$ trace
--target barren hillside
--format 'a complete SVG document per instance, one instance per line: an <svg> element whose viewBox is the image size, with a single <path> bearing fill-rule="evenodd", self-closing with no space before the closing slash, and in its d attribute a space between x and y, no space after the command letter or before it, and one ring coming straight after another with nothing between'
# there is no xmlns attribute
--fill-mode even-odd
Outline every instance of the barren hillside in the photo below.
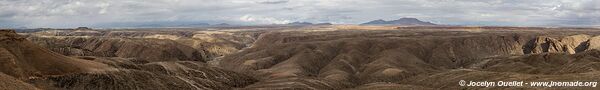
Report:
<svg viewBox="0 0 600 90"><path fill-rule="evenodd" d="M74 89L78 90L85 89L99 90L114 89L122 90L139 89L157 89L161 90L172 89L181 89L185 90L194 89L229 89L244 86L257 80L245 75L209 66L201 61L178 61L178 59L167 58L159 61L150 62L144 58L99 57L95 56L80 56L68 57L60 54L54 53L31 42L23 36L17 34L12 30L0 30L1 49L0 56L2 67L0 74L0 79L7 82L0 83L0 89ZM186 50L194 50L192 47ZM54 44L61 43L56 41Z"/></svg>
<svg viewBox="0 0 600 90"><path fill-rule="evenodd" d="M335 25L331 26L284 26L221 28L170 29L79 30L75 29L51 30L42 30L17 34L9 30L3 31L0 52L4 68L0 76L9 83L2 84L0 88L23 89L154 89L164 90L169 89L215 89L219 90L240 89L292 89L335 90L354 89L361 90L384 89L597 89L593 87L483 87L463 87L458 85L460 80L475 81L509 81L513 80L532 81L598 81L600 54L600 30L589 28L549 28L527 27L472 27L414 26L414 27Z"/></svg>

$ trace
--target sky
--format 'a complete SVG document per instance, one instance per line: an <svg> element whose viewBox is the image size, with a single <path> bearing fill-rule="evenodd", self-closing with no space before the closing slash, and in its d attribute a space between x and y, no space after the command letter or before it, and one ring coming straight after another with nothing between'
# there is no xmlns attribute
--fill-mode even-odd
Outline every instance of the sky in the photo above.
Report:
<svg viewBox="0 0 600 90"><path fill-rule="evenodd" d="M351 24L358 24L378 19L391 20L402 18L414 18L438 24L451 25L511 26L600 26L600 0L0 0L0 27L77 27L81 26L100 27L106 27L144 23L208 23L212 24L225 23L243 25L282 24L299 21L318 23Z"/></svg>

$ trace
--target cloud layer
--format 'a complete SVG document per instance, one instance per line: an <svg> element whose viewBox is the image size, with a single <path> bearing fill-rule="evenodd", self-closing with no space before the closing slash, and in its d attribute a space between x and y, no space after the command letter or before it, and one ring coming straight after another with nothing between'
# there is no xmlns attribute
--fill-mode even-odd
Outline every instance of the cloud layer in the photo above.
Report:
<svg viewBox="0 0 600 90"><path fill-rule="evenodd" d="M318 22L328 22L340 24L356 24L376 19L395 19L405 17L412 17L440 24L461 25L499 25L522 26L595 26L600 25L600 0L473 0L0 0L0 27L13 26L38 27L61 27L94 26L134 23L159 22L196 22L244 24L248 25L259 24L274 24L298 21Z"/></svg>

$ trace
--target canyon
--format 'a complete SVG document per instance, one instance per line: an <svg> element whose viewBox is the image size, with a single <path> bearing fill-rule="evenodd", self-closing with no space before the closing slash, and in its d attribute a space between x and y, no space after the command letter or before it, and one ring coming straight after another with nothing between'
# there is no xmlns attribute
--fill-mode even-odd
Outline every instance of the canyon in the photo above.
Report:
<svg viewBox="0 0 600 90"><path fill-rule="evenodd" d="M599 89L595 87L464 87L459 85L460 80L489 81L509 81L514 80L537 81L600 81L600 55L600 29L592 28L505 27L430 26L389 26L337 25L286 25L280 26L272 25L270 26L241 26L190 28L151 28L129 29L45 29L21 31L9 30L0 30L0 81L0 88L10 89L43 90L81 89L102 90L107 89L128 90L132 89L169 90L228 90L232 89L253 90L291 89L296 90L329 90L418 89L428 90L445 89Z"/></svg>

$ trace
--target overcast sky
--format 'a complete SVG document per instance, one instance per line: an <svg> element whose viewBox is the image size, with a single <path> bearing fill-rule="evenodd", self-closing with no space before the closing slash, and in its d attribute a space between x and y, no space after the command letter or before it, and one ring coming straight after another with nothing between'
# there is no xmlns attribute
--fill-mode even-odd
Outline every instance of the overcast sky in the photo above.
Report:
<svg viewBox="0 0 600 90"><path fill-rule="evenodd" d="M439 24L460 25L539 26L600 26L600 0L0 0L0 26L49 27L66 27L112 25L120 24L154 22L196 22L241 24L247 25L266 24L278 24L299 21L304 21L316 23L327 22L338 24L357 24L377 19L391 20L406 17L410 17Z"/></svg>

